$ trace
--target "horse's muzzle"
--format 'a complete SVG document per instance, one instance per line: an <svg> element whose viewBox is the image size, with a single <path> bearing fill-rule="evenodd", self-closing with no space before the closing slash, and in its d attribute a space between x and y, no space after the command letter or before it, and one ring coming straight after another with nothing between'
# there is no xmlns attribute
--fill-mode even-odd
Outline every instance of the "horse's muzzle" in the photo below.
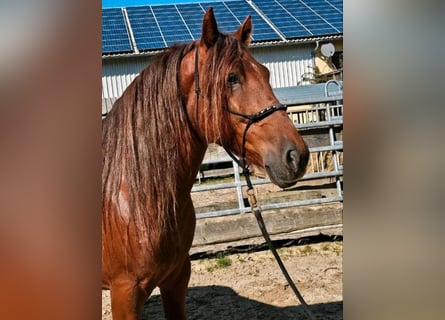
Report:
<svg viewBox="0 0 445 320"><path fill-rule="evenodd" d="M286 188L295 185L299 178L303 177L309 158L309 152L306 145L298 147L293 144L287 144L278 157L275 153L268 153L265 158L265 168L272 182L282 188Z"/></svg>

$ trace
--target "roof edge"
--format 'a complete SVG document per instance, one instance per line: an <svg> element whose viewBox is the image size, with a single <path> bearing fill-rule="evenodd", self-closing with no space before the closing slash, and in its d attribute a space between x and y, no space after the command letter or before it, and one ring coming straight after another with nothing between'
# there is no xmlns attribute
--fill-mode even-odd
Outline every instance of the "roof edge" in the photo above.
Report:
<svg viewBox="0 0 445 320"><path fill-rule="evenodd" d="M264 47L269 47L282 46L307 43L314 43L318 41L323 41L336 40L343 39L343 33L339 34L320 36L307 37L301 38L289 39L285 41L281 40L257 41L252 42L250 45L251 48ZM102 54L102 60L109 60L121 58L141 57L148 56L153 56L163 51L167 48L153 50L143 51L128 53L122 53Z"/></svg>

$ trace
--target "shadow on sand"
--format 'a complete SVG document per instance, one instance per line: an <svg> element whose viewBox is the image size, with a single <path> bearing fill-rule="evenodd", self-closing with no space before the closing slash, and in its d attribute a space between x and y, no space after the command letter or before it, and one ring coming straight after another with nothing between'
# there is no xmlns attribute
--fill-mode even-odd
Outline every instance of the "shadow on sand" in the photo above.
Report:
<svg viewBox="0 0 445 320"><path fill-rule="evenodd" d="M285 307L278 307L243 297L237 294L233 289L223 286L203 286L189 288L186 301L188 320L221 320L225 319L232 320L286 320L290 319L307 320L308 318L303 309L300 305ZM336 301L328 303L310 305L310 308L318 320L339 320L343 319L343 301ZM143 315L142 320L164 320L160 296L155 294L148 300L144 306Z"/></svg>

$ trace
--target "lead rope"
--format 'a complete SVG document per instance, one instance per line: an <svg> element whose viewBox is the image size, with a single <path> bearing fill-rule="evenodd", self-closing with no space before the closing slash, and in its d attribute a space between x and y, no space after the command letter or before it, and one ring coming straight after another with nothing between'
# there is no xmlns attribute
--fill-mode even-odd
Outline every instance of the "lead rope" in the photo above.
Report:
<svg viewBox="0 0 445 320"><path fill-rule="evenodd" d="M310 320L315 320L315 318L309 307L290 276L281 259L276 249L271 240L261 213L261 209L258 205L254 190L252 184L250 180L250 173L247 168L247 171L243 171L246 181L248 188L247 192L248 196L248 200L250 204L251 209L256 219L263 236L267 243L270 250L274 256L279 266L289 285L292 289L303 308L309 317Z"/></svg>
<svg viewBox="0 0 445 320"><path fill-rule="evenodd" d="M194 76L195 88L196 98L196 102L195 119L196 123L199 123L198 119L198 115L199 99L201 91L199 83L199 70L198 66L199 58L198 52L199 48L197 47L195 50L195 65Z"/></svg>
<svg viewBox="0 0 445 320"><path fill-rule="evenodd" d="M227 108L224 109L231 113L240 116L249 120L244 131L243 135L241 157L241 161L229 150L225 148L230 157L242 167L242 173L246 179L248 200L252 211L256 219L262 234L270 250L274 256L278 264L290 287L291 287L300 303L307 314L310 320L315 320L315 318L309 307L290 276L281 259L270 237L263 219L261 209L258 204L250 177L250 172L246 160L246 151L245 147L247 132L251 125L256 122L279 110L286 110L285 106L280 105L266 108L258 113L253 115L246 115L235 112Z"/></svg>

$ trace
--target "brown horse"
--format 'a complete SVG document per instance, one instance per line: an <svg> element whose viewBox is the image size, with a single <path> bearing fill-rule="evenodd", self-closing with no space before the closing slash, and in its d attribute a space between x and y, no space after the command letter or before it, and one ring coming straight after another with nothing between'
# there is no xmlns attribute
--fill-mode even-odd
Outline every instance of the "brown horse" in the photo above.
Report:
<svg viewBox="0 0 445 320"><path fill-rule="evenodd" d="M195 215L190 193L208 144L214 141L240 157L247 163L266 170L273 182L282 187L292 186L304 172L308 158L308 148L274 95L269 83L269 71L252 57L248 50L252 28L251 17L247 17L236 33L228 35L219 33L212 8L206 12L203 22L201 39L188 45L175 46L163 53L135 79L117 101L103 122L102 144L103 160L102 189L103 203L102 238L102 267L104 288L110 288L113 319L138 319L143 305L155 287L159 286L166 319L186 319L185 302L186 290L190 275L190 262L188 253L192 243L195 226ZM255 123L250 123L249 115L256 115Z"/></svg>

